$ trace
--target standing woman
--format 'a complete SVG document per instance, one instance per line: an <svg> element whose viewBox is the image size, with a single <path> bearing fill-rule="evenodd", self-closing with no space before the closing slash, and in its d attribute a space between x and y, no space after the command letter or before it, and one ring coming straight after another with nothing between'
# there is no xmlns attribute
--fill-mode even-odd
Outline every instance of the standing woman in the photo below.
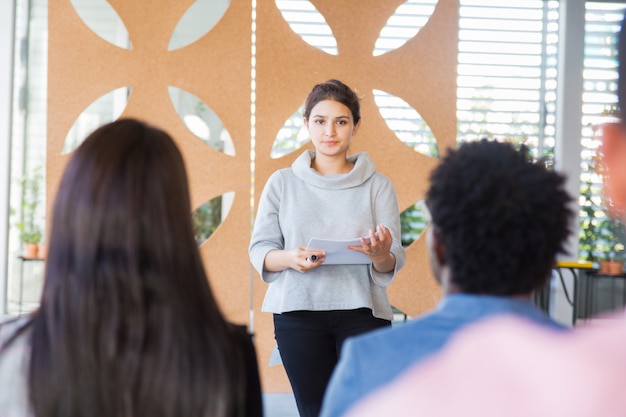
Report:
<svg viewBox="0 0 626 417"><path fill-rule="evenodd" d="M329 80L314 87L305 101L304 121L316 151L306 151L295 160L291 167L279 170L268 179L260 200L249 250L252 264L269 286L261 310L274 313L275 336L280 354L292 387L301 417L318 417L326 385L338 360L342 344L346 338L391 324L392 312L385 287L390 284L405 261L405 253L400 243L400 225L397 198L391 182L376 169L366 152L348 155L353 135L357 133L360 125L360 110L359 99L355 92L338 80ZM307 243L312 237L340 240L362 237L361 245L349 247L368 256L372 264L346 265L325 265L325 252L317 250L306 250Z"/></svg>
<svg viewBox="0 0 626 417"><path fill-rule="evenodd" d="M188 417L262 416L260 383L254 347L246 328L231 324L225 320L211 291L194 238L187 178L181 154L167 133L136 120L124 119L103 126L90 135L73 154L65 171L55 200L42 299L39 308L32 316L15 319L0 326L0 416L5 417L119 417L123 416Z"/></svg>

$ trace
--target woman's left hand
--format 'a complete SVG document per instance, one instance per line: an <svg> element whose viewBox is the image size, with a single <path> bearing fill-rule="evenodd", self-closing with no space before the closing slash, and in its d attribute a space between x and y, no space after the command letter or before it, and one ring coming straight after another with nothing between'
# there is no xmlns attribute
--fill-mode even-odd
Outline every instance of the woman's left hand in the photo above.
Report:
<svg viewBox="0 0 626 417"><path fill-rule="evenodd" d="M361 237L361 246L350 245L349 248L356 251L363 253L371 259L375 269L380 272L388 272L394 269L395 265L395 256L390 252L393 239L391 234L387 228L383 225L378 225L376 228L376 232L370 229L368 234L369 240L365 237Z"/></svg>

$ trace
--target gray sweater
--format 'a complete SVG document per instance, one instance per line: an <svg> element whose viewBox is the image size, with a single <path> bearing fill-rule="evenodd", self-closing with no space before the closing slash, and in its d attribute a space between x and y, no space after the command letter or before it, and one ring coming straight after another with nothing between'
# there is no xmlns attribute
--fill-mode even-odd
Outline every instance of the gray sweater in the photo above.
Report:
<svg viewBox="0 0 626 417"><path fill-rule="evenodd" d="M263 280L269 284L261 311L277 313L299 310L311 310L316 311L353 309L365 307L372 309L374 317L391 320L393 316L385 287L390 284L405 261L405 252L401 245L398 203L394 188L388 178L378 172L366 152L349 156L349 160L356 164L348 174L322 175L310 167L315 155L314 151L306 151L294 161L290 168L278 170L268 179L260 199L249 251L251 261ZM376 272L371 265L321 265L305 274L291 268L276 273L263 270L264 259L268 252L275 249L290 249L306 245L311 238L344 240L363 236L380 224L386 225L393 238L391 251L396 259L395 271L385 273Z"/></svg>
<svg viewBox="0 0 626 417"><path fill-rule="evenodd" d="M6 347L6 342L14 336L18 330L28 323L29 317L24 316L19 318L0 318L0 417L28 417L33 415L28 396L28 368L30 357L30 329L26 330L15 339Z"/></svg>

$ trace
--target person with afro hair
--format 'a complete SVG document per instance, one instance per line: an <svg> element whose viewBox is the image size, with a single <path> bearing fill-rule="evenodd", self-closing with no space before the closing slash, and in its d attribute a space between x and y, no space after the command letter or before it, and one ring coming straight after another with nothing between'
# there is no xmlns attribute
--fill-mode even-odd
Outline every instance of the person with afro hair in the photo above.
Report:
<svg viewBox="0 0 626 417"><path fill-rule="evenodd" d="M352 404L372 391L388 383L408 368L441 349L455 333L469 325L491 317L511 314L550 329L561 331L566 329L551 319L532 303L532 293L547 285L558 254L563 253L573 214L570 205L572 198L566 191L564 176L547 168L544 163L532 161L526 148L519 149L511 144L487 139L463 144L456 150L450 150L431 174L425 202L432 220L425 233L431 268L443 291L443 297L434 311L389 329L379 330L349 339L327 389L322 409L322 417L341 416Z"/></svg>

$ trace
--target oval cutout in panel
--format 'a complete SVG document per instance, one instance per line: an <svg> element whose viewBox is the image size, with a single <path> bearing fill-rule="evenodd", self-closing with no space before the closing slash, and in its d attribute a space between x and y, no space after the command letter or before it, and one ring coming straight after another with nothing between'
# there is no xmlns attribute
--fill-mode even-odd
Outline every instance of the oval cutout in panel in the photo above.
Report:
<svg viewBox="0 0 626 417"><path fill-rule="evenodd" d="M175 28L169 43L168 50L175 50L186 46L196 41L209 32L221 19L230 5L230 0L196 0L187 10Z"/></svg>
<svg viewBox="0 0 626 417"><path fill-rule="evenodd" d="M373 54L375 56L379 56L387 52L397 49L403 45L409 40L416 36L419 31L429 20L437 4L437 0L409 0L399 6L383 28L376 42Z"/></svg>
<svg viewBox="0 0 626 417"><path fill-rule="evenodd" d="M275 138L272 148L271 155L271 159L278 159L290 153L298 150L307 143L310 139L308 131L304 125L302 112L304 108L300 108L287 119Z"/></svg>
<svg viewBox="0 0 626 417"><path fill-rule="evenodd" d="M206 242L228 215L233 203L235 192L227 192L208 201L196 208L192 214L192 221L194 228L194 233L196 241L199 246Z"/></svg>
<svg viewBox="0 0 626 417"><path fill-rule="evenodd" d="M206 104L196 96L184 90L170 86L168 89L171 101L176 111L183 122L192 134L216 150L223 153L231 156L235 156L235 148L229 133L225 128L219 116Z"/></svg>
<svg viewBox="0 0 626 417"><path fill-rule="evenodd" d="M123 22L113 7L106 0L71 0L71 3L79 16L90 29L104 40L114 45L124 49L132 49L128 32Z"/></svg>
<svg viewBox="0 0 626 417"><path fill-rule="evenodd" d="M419 200L400 214L401 230L401 241L403 247L407 247L420 238L430 221L430 216L424 200Z"/></svg>
<svg viewBox="0 0 626 417"><path fill-rule="evenodd" d="M439 157L439 152L438 145L435 137L430 128L416 110L403 100L398 97L380 90L373 90L374 98L382 117L385 119L387 125L401 141L415 151L429 157Z"/></svg>
<svg viewBox="0 0 626 417"><path fill-rule="evenodd" d="M297 34L307 43L331 55L337 55L338 53L336 40L330 27L323 16L309 0L276 0L276 5L285 20L293 31Z"/></svg>
<svg viewBox="0 0 626 417"><path fill-rule="evenodd" d="M94 101L79 115L66 136L62 152L63 155L67 154L76 149L85 138L97 128L105 124L118 119L126 107L131 88L126 86L114 90L105 94Z"/></svg>

